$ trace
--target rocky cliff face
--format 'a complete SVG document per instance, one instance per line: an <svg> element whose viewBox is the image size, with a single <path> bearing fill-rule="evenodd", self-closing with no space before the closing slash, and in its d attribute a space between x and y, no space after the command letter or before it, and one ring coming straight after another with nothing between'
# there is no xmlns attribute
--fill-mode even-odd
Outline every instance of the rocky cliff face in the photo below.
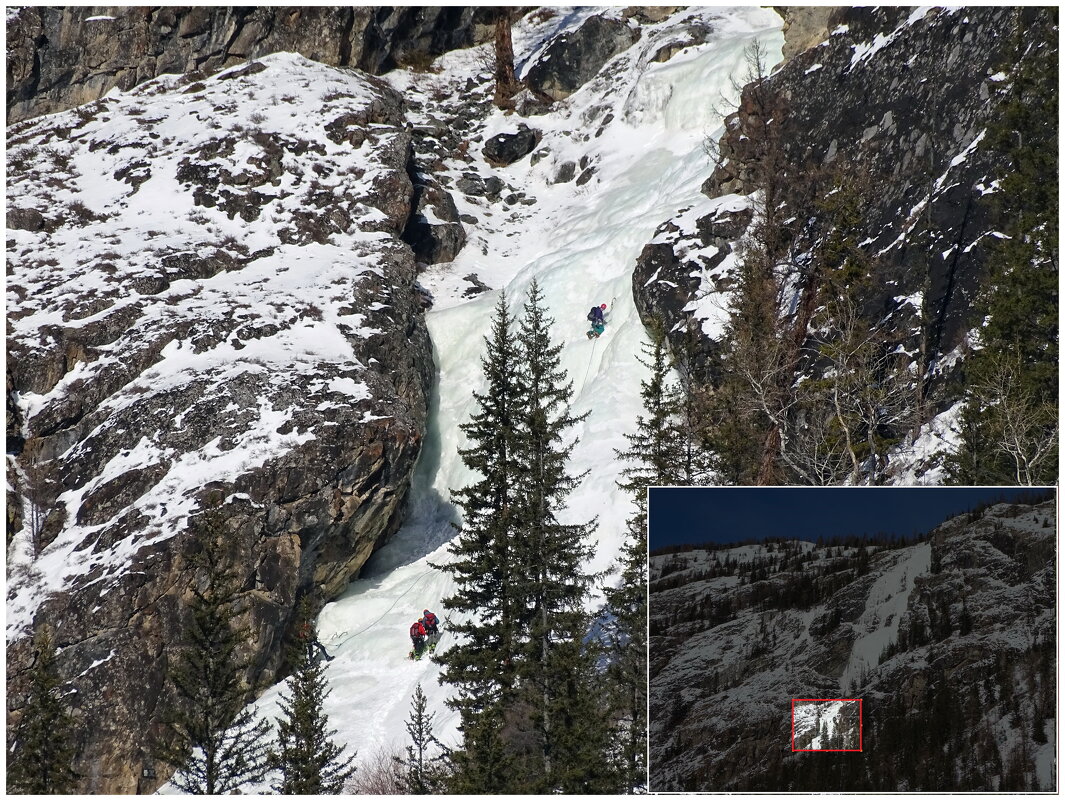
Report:
<svg viewBox="0 0 1065 801"><path fill-rule="evenodd" d="M206 78L166 76L82 108L8 129L8 273L9 473L22 515L9 530L8 705L21 699L32 629L52 628L63 676L78 693L83 790L96 793L152 790L139 777L161 710L169 652L181 629L190 587L198 579L184 557L204 505L222 503L231 539L227 558L242 580L244 623L250 628L251 685L274 679L296 599L308 594L319 602L344 588L376 546L397 527L424 429L433 365L411 249L401 240L412 213L411 138L400 96L383 83L357 71L326 67L292 54L280 54Z"/></svg>
<svg viewBox="0 0 1065 801"><path fill-rule="evenodd" d="M763 88L777 99L775 119L766 120L748 85L738 111L727 119L716 166L703 188L709 200L663 224L633 273L633 290L645 322L655 316L664 321L678 350L686 330L695 330L699 341L697 366L701 366L723 337L723 317L738 247L756 205L752 176L761 156L755 143L757 128L776 126L781 181L795 189L783 216L795 223L792 285L798 295L809 280L801 266L825 235L825 199L839 175L867 198L855 238L870 261L871 292L863 298L864 314L879 322L883 338L908 353L938 412L957 399L949 385L970 329L979 323L972 315L973 296L986 276L986 246L1000 224L993 203L985 202L1008 165L980 144L995 114L994 89L1018 33L1032 44L1051 34L1032 23L1032 14L1004 8L924 9L834 9L828 16L799 9L787 15L788 60L767 79Z"/></svg>
<svg viewBox="0 0 1065 801"><path fill-rule="evenodd" d="M159 75L198 72L208 75L246 60L277 52L294 52L321 63L337 66L354 66L376 75L400 65L427 63L436 54L482 41L491 34L491 9L468 7L106 7L22 8L8 16L7 95L8 123L94 101L116 86L124 91Z"/></svg>
<svg viewBox="0 0 1065 801"><path fill-rule="evenodd" d="M733 790L1028 790L1054 787L1053 745L1055 668L1055 507L1053 501L1035 505L1001 505L947 521L922 542L903 548L816 547L811 543L778 543L658 555L651 558L650 630L651 790ZM790 699L862 698L863 746L860 754L792 754Z"/></svg>

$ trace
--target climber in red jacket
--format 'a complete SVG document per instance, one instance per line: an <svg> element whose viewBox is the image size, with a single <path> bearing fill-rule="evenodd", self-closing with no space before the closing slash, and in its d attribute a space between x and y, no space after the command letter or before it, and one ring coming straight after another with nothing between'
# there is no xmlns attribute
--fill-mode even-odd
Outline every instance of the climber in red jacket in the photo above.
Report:
<svg viewBox="0 0 1065 801"><path fill-rule="evenodd" d="M421 618L410 627L410 636L416 653L420 651L424 644L427 633Z"/></svg>

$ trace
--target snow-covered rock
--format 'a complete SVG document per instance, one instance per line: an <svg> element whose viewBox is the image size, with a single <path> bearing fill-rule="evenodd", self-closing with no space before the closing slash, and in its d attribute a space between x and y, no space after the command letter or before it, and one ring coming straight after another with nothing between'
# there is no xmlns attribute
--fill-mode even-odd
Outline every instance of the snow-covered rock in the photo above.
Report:
<svg viewBox="0 0 1065 801"><path fill-rule="evenodd" d="M601 69L611 58L628 49L639 37L638 28L631 27L625 22L604 13L591 16L576 29L554 37L546 47L533 58L521 77L530 88L555 100L565 99L598 74Z"/></svg>
<svg viewBox="0 0 1065 801"><path fill-rule="evenodd" d="M81 757L93 791L130 792L138 787L136 758L157 715L168 650L175 638L192 572L182 555L196 516L208 503L223 503L232 533L231 559L245 586L254 684L273 677L296 599L306 594L325 601L341 592L379 543L397 528L424 431L433 365L411 250L401 239L411 214L410 136L399 95L386 84L356 71L326 67L292 54L277 54L201 81L169 75L81 108L14 126L8 138L8 376L12 475L23 523L9 540L7 624L10 688L19 686L28 653L27 632L45 623L53 629L62 663L85 702L78 711L92 731Z"/></svg>

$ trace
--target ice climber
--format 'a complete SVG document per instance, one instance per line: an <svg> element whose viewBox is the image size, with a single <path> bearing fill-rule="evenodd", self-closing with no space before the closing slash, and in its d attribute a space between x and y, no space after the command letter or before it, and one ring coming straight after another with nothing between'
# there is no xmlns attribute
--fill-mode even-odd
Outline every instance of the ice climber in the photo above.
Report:
<svg viewBox="0 0 1065 801"><path fill-rule="evenodd" d="M439 621L436 615L426 608L423 612L423 619L425 628L429 636L433 636L437 634Z"/></svg>
<svg viewBox="0 0 1065 801"><path fill-rule="evenodd" d="M420 653L425 641L427 634L421 618L410 627L410 634L414 649L415 654Z"/></svg>
<svg viewBox="0 0 1065 801"><path fill-rule="evenodd" d="M607 307L605 303L598 306L593 306L588 313L587 318L591 323L591 328L587 333L588 339L597 338L605 331L605 322L604 313Z"/></svg>
<svg viewBox="0 0 1065 801"><path fill-rule="evenodd" d="M315 630L310 624L305 622L300 626L300 635L311 642L316 651L318 660L332 661L335 657L329 655L323 644L318 640Z"/></svg>

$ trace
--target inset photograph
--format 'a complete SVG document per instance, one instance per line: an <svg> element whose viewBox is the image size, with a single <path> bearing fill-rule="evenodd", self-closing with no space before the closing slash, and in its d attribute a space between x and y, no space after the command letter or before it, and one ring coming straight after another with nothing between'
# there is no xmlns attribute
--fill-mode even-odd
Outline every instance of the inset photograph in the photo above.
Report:
<svg viewBox="0 0 1065 801"><path fill-rule="evenodd" d="M792 699L792 751L861 751L861 699Z"/></svg>
<svg viewBox="0 0 1065 801"><path fill-rule="evenodd" d="M1056 787L1056 491L1052 488L842 487L820 488L721 488L653 488L649 490L649 705L650 791L655 792L835 792L1055 791Z"/></svg>

